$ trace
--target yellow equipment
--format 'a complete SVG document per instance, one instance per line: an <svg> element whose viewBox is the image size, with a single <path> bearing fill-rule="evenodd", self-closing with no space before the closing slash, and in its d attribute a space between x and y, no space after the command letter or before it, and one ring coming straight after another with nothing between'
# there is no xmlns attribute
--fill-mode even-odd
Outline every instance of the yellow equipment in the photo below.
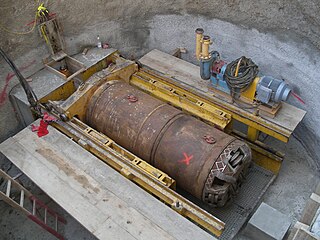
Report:
<svg viewBox="0 0 320 240"><path fill-rule="evenodd" d="M127 178L169 206L177 212L216 236L220 236L228 226L220 219L219 211L210 209L193 199L176 192L176 180L165 171L161 171L133 153L108 136L88 125L89 102L96 101L107 88L115 82L121 82L131 85L128 89L138 89L199 119L200 125L206 123L225 132L222 136L232 135L231 139L235 138L244 142L251 148L255 169L270 177L270 182L278 174L284 155L261 142L258 138L260 131L285 143L304 116L305 112L286 103L282 103L282 109L272 118L267 116L261 117L254 110L241 108L222 96L212 92L199 76L199 70L203 75L208 74L204 70L210 70L211 65L205 64L199 67L157 50L153 50L140 59L139 64L121 57L118 51L111 49L106 50L94 48L89 50L94 58L85 57L81 54L71 57L64 55L59 57L54 50L52 57L58 57L46 65L46 70L42 70L38 82L49 81L63 81L63 83L41 96L37 103L43 110L61 120L51 125L67 136L84 149L100 159ZM209 62L216 53L209 53L210 38L202 36L203 32L199 30L196 37L197 41L196 50L197 57L204 63ZM240 96L253 100L257 98L256 89L261 79L257 76ZM122 100L127 102L134 108L134 103L140 100L128 91L128 96ZM236 62L234 77L241 74L241 64L245 59L241 59ZM222 154L234 156L232 160L237 162L240 152L228 150ZM215 137L204 134L202 141L206 141L208 145L215 143ZM71 75L66 76L56 69L65 64ZM186 159L176 159L188 165L193 156L182 152ZM225 163L217 160L215 168L220 169L226 169ZM43 26L54 28L55 22L46 21ZM141 127L158 108L154 108L142 123ZM244 125L246 130L236 128L237 123ZM112 117L107 121L114 121L116 128L118 119ZM226 175L220 175L231 181L235 180L230 178ZM199 146L190 142L189 147ZM41 6L40 15L45 10ZM238 224L237 231L243 225ZM96 115L103 111L95 111ZM142 126L137 132L142 132ZM247 212L252 211L253 205ZM63 48L58 49L63 53ZM170 123L164 126L169 127Z"/></svg>
<svg viewBox="0 0 320 240"><path fill-rule="evenodd" d="M196 54L197 58L200 62L200 75L203 80L210 80L209 86L211 90L234 103L239 107L245 109L255 109L257 116L260 110L264 114L274 117L281 106L281 102L287 100L291 92L291 88L284 80L280 80L269 76L262 76L258 75L259 71L258 66L249 58L243 56L236 60L228 63L221 59L219 52L215 51L209 52L209 45L212 43L209 36L203 35L204 31L199 27L196 31Z"/></svg>

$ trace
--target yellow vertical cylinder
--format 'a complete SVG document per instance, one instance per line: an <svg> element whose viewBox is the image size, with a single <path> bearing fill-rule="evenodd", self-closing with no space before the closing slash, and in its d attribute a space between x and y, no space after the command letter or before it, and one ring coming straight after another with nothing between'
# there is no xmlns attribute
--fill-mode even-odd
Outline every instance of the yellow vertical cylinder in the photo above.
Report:
<svg viewBox="0 0 320 240"><path fill-rule="evenodd" d="M196 32L196 56L199 61L200 59L200 57L202 49L201 41L203 37L204 30L201 28L197 28L195 32Z"/></svg>
<svg viewBox="0 0 320 240"><path fill-rule="evenodd" d="M201 58L206 59L210 58L209 50L209 46L211 43L211 41L210 36L204 36L202 39L202 47Z"/></svg>

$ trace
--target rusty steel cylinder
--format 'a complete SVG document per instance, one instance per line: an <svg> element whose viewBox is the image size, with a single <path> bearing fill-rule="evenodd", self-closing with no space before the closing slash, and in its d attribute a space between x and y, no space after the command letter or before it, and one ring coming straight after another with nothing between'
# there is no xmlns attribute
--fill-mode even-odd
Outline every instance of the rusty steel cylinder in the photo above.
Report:
<svg viewBox="0 0 320 240"><path fill-rule="evenodd" d="M103 133L125 148L157 168L165 172L175 179L178 186L203 201L213 206L222 206L236 193L245 172L251 161L251 152L249 147L243 142L167 104L122 81L115 80L106 83L98 89L90 100L86 112L86 121L90 126Z"/></svg>

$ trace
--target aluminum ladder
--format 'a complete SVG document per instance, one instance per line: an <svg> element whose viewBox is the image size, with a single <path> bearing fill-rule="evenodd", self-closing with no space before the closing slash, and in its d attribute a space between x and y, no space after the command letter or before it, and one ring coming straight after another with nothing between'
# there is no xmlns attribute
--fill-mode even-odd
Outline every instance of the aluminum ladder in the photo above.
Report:
<svg viewBox="0 0 320 240"><path fill-rule="evenodd" d="M0 199L6 202L6 203L24 213L30 219L47 231L53 235L58 239L62 240L66 239L58 232L58 223L66 224L66 220L60 216L54 211L50 209L47 205L33 195L26 189L13 178L6 173L0 169L0 180L3 179L5 186L4 192L1 188L0 191ZM41 209L45 215L42 217L40 213ZM13 194L13 190L14 191L19 194ZM30 202L25 202L25 200L30 200ZM47 221L51 219L51 222ZM52 217L49 219L50 215Z"/></svg>

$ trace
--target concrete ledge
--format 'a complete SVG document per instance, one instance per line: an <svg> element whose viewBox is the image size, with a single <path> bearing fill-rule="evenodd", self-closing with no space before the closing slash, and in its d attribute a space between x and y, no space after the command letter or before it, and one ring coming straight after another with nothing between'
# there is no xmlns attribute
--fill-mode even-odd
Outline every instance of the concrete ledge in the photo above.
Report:
<svg viewBox="0 0 320 240"><path fill-rule="evenodd" d="M255 213L251 218L248 223L245 230L244 234L252 239L261 240L282 240L285 236L291 224L290 219L285 215L281 213L277 210L262 202L261 204Z"/></svg>

